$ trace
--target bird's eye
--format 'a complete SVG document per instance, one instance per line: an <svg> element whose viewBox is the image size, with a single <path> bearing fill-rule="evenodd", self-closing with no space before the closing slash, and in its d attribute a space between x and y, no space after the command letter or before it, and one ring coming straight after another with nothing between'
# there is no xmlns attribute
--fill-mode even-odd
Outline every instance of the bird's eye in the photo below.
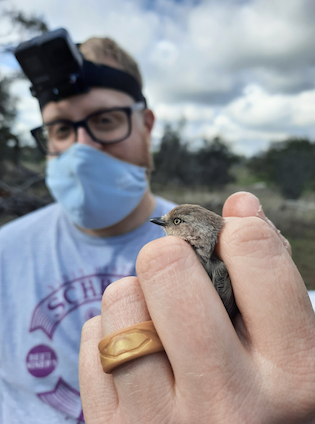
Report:
<svg viewBox="0 0 315 424"><path fill-rule="evenodd" d="M179 218L175 218L173 221L175 225L177 225L181 223L183 221Z"/></svg>

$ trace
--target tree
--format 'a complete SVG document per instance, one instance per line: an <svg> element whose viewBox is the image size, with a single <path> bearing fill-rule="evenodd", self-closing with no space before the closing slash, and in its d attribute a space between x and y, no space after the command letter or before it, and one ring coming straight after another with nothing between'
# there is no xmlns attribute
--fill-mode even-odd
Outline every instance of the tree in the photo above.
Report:
<svg viewBox="0 0 315 424"><path fill-rule="evenodd" d="M198 185L205 185L212 188L215 187L222 187L236 179L229 173L231 166L238 161L238 157L232 153L226 144L222 141L220 137L217 137L212 140L204 140L204 146L196 154L196 159L195 159L198 172L196 178Z"/></svg>
<svg viewBox="0 0 315 424"><path fill-rule="evenodd" d="M24 78L23 73L14 71L9 75L5 75L0 71L0 221L5 222L10 217L20 216L45 204L52 200L43 189L44 196L38 196L32 190L34 184L39 182L43 185L43 177L21 165L21 156L25 153L30 156L30 147L22 147L20 136L14 129L15 120L17 116L17 111L16 107L18 99L14 98L10 91L11 84L18 78ZM0 17L3 25L0 30L0 60L5 63L6 56L13 54L13 51L19 42L27 40L48 30L48 27L43 18L35 15L27 15L14 9L13 7L7 7L8 3L3 0L0 0ZM5 32L1 29L9 26L10 30ZM36 149L33 148L34 152L36 156Z"/></svg>
<svg viewBox="0 0 315 424"><path fill-rule="evenodd" d="M212 140L204 140L204 146L197 151L193 151L188 148L188 144L181 141L181 124L176 131L169 125L165 127L165 131L161 141L160 150L154 154L155 169L152 178L153 182L161 185L170 184L174 184L193 187L207 187L212 188L217 187L221 187L234 180L229 171L232 165L238 160L237 156L233 154L225 143L218 137Z"/></svg>
<svg viewBox="0 0 315 424"><path fill-rule="evenodd" d="M4 172L4 160L10 160L16 162L18 155L13 148L14 145L19 145L18 138L13 132L12 127L14 120L16 116L15 99L11 96L9 91L12 80L7 77L0 77L0 178Z"/></svg>
<svg viewBox="0 0 315 424"><path fill-rule="evenodd" d="M16 46L19 42L28 40L28 39L41 34L49 30L48 26L45 20L42 16L31 14L32 15L27 15L23 12L16 10L13 6L7 7L7 2L4 0L0 0L0 19L10 25L10 30L5 32L0 32L0 53L3 54L8 53L12 54Z"/></svg>
<svg viewBox="0 0 315 424"><path fill-rule="evenodd" d="M17 112L16 107L17 99L12 96L10 92L10 85L18 78L24 78L22 72L12 72L12 76L5 76L0 72L0 168L3 174L5 166L5 161L10 161L17 165L19 164L21 152L21 141L19 135L14 132L13 127ZM19 42L48 31L48 27L43 18L35 15L27 15L22 12L16 10L12 7L8 8L4 0L0 0L0 6L2 6L0 13L0 18L10 23L11 29L8 33L0 33L0 56L3 60L6 55L12 55L14 49ZM9 40L14 35L14 42Z"/></svg>
<svg viewBox="0 0 315 424"><path fill-rule="evenodd" d="M285 198L294 199L298 199L306 188L314 185L315 179L315 144L306 139L291 138L279 143L273 143L267 151L252 158L249 162L248 166L252 173L262 179L274 184L279 188L281 193Z"/></svg>
<svg viewBox="0 0 315 424"><path fill-rule="evenodd" d="M181 138L180 131L172 129L171 125L166 125L162 139L159 151L154 154L155 171L152 177L152 181L162 185L167 184L181 183L185 180L187 172L186 168L189 166L190 162L189 154L185 145L181 144Z"/></svg>

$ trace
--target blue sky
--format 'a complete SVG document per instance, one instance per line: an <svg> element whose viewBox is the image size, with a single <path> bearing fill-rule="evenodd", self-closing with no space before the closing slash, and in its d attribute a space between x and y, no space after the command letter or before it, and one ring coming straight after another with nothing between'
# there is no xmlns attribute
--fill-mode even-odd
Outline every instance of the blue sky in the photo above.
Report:
<svg viewBox="0 0 315 424"><path fill-rule="evenodd" d="M279 141L290 136L302 136L315 140L315 50L313 45L315 37L315 0L114 0L92 0L88 2L80 0L10 0L11 4L26 13L34 13L44 16L51 29L66 27L75 41L80 42L92 36L109 36L115 39L137 59L144 76L146 96L157 118L153 139L158 142L166 122L175 122L184 117L187 121L184 136L193 143L204 137L210 138L218 135L224 138L235 151L249 156L268 147L270 141ZM28 129L40 123L40 114L35 100L30 97L27 84L19 82L12 88L20 97L17 131L26 136ZM13 63L2 58L0 69L3 73L9 73ZM8 24L2 17L2 28ZM14 33L9 36L14 40Z"/></svg>

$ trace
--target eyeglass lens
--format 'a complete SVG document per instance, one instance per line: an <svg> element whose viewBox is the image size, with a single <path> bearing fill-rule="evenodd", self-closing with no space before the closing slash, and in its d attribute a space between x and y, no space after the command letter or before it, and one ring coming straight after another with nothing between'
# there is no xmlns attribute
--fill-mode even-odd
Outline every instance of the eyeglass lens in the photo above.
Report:
<svg viewBox="0 0 315 424"><path fill-rule="evenodd" d="M118 110L110 111L101 112L92 116L85 121L87 127L94 139L106 143L111 143L118 141L127 137L130 130L129 125L130 127L129 119L126 111ZM62 152L68 149L72 144L76 142L76 135L75 126L69 122L65 121L60 121L52 124L44 125L37 130L36 137L38 141L47 152L55 153Z"/></svg>

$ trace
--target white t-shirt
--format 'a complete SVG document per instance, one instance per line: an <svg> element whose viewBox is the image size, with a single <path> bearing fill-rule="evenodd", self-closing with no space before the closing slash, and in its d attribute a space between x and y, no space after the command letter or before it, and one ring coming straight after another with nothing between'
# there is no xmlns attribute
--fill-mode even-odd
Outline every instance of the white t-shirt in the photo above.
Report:
<svg viewBox="0 0 315 424"><path fill-rule="evenodd" d="M141 248L147 243L165 235L162 228L148 221L138 228L126 234L114 237L102 238L88 236L76 228L66 217L58 204L54 203L3 226L0 231L0 423L7 424L68 424L84 422L79 392L78 369L78 359L81 331L84 322L95 315L99 315L102 295L107 286L116 280L129 275L136 275L135 266L137 256ZM157 204L152 216L162 216L176 205L157 197Z"/></svg>

